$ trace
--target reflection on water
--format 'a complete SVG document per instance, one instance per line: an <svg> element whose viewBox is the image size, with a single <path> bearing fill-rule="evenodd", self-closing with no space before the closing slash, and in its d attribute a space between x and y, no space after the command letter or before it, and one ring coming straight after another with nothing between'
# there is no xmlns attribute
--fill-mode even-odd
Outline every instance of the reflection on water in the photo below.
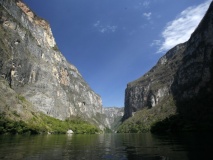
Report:
<svg viewBox="0 0 213 160"><path fill-rule="evenodd" d="M207 159L213 159L212 154L211 156L213 141L210 134L195 134L173 135L156 136L149 133L145 133L143 134L111 134L89 135L48 135L26 136L0 136L0 159L6 159L13 160L11 159L40 160L82 160L128 160L191 160L206 159L206 157L211 157Z"/></svg>

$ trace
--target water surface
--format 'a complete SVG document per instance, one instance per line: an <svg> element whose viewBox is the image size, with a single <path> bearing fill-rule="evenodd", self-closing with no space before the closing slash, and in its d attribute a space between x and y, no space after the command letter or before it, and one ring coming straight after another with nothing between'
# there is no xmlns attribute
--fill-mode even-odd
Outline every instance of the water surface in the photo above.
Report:
<svg viewBox="0 0 213 160"><path fill-rule="evenodd" d="M25 136L15 135L17 136L0 135L0 159L17 160L194 160L213 159L212 152L213 154L213 139L211 134L204 134L193 133L173 135L163 135L159 136L148 133L141 134L111 134L89 135L47 135Z"/></svg>

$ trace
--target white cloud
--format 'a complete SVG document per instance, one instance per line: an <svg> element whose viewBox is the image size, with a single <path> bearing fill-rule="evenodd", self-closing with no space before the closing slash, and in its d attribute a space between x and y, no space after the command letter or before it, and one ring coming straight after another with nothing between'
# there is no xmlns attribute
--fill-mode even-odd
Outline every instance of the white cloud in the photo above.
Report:
<svg viewBox="0 0 213 160"><path fill-rule="evenodd" d="M197 6L193 6L189 7L180 13L175 20L172 21L167 24L162 34L163 41L157 41L153 41L152 45L155 44L160 46L157 52L158 53L166 52L167 51L176 45L180 43L182 43L188 40L195 29L196 28L203 17L208 8L211 1L212 0L207 0L206 2L201 4Z"/></svg>
<svg viewBox="0 0 213 160"><path fill-rule="evenodd" d="M106 28L102 28L98 30L102 33L103 33L107 31L107 29Z"/></svg>
<svg viewBox="0 0 213 160"><path fill-rule="evenodd" d="M117 26L113 25L105 25L105 26L101 24L101 23L99 20L97 21L92 25L96 28L97 28L98 31L102 33L109 32L115 32L117 30Z"/></svg>
<svg viewBox="0 0 213 160"><path fill-rule="evenodd" d="M111 32L115 32L117 28L117 26L109 26L108 24L107 29L111 31Z"/></svg>
<svg viewBox="0 0 213 160"><path fill-rule="evenodd" d="M98 21L93 24L94 27L98 27L100 25L100 21Z"/></svg>
<svg viewBox="0 0 213 160"><path fill-rule="evenodd" d="M147 8L149 7L150 3L149 1L144 1L143 4L144 7Z"/></svg>
<svg viewBox="0 0 213 160"><path fill-rule="evenodd" d="M150 20L151 18L152 13L150 12L146 13L143 13L143 16L147 18L147 20Z"/></svg>
<svg viewBox="0 0 213 160"><path fill-rule="evenodd" d="M151 44L150 46L152 47L153 46L161 46L162 44L163 43L159 40L154 40Z"/></svg>

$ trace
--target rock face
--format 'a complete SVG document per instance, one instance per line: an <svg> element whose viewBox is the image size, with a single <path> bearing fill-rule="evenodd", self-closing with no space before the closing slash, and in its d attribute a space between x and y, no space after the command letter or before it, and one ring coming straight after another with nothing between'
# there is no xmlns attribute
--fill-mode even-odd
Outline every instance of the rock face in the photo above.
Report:
<svg viewBox="0 0 213 160"><path fill-rule="evenodd" d="M119 124L124 114L124 108L122 107L123 108L113 107L104 107L102 111L103 115L105 116L104 120L104 124L110 129L114 131Z"/></svg>
<svg viewBox="0 0 213 160"><path fill-rule="evenodd" d="M209 9L201 22L191 37L186 43L180 44L175 47L166 53L157 63L152 69L140 78L128 84L125 93L125 111L123 119L124 120L132 116L134 112L135 112L144 108L155 108L160 102L165 102L167 97L172 96L176 104L177 112L187 117L187 116L191 115L191 117L198 115L202 111L203 118L205 114L213 114L212 110L213 106L212 102L213 96L213 78L212 80L213 67L213 4L211 4ZM199 104L199 106L194 104Z"/></svg>
<svg viewBox="0 0 213 160"><path fill-rule="evenodd" d="M44 20L35 15L25 4L18 0L0 0L0 76L7 80L11 88L17 93L23 96L32 103L33 108L46 114L53 117L64 120L65 119L72 116L80 116L86 119L91 119L95 122L97 122L95 118L96 114L102 112L102 101L99 95L96 94L88 85L82 77L77 68L68 62L58 49L51 31L49 24Z"/></svg>
<svg viewBox="0 0 213 160"><path fill-rule="evenodd" d="M213 2L212 2L206 14L195 31L191 36L187 43L187 46L182 58L181 63L176 74L175 73L174 81L171 87L171 92L175 99L178 113L190 120L194 121L198 121L198 123L203 122L211 124L213 124L213 79Z"/></svg>
<svg viewBox="0 0 213 160"><path fill-rule="evenodd" d="M185 43L178 45L165 54L150 71L140 78L128 84L125 93L125 110L124 119L131 117L133 113L144 108L152 108L156 106L158 104L167 96L171 94L171 86L174 80L175 73L176 73L181 63L181 59L183 58L183 52L185 51L186 47L186 43Z"/></svg>
<svg viewBox="0 0 213 160"><path fill-rule="evenodd" d="M10 88L7 81L1 77L0 78L0 118L2 118L2 116L10 116L8 117L12 120L15 120L21 118L24 122L24 120L29 119L33 117L33 113L37 113L36 112L30 103L25 100L25 98L20 95L17 94L14 90ZM1 122L1 126L2 128L2 124ZM17 116L18 114L18 118Z"/></svg>

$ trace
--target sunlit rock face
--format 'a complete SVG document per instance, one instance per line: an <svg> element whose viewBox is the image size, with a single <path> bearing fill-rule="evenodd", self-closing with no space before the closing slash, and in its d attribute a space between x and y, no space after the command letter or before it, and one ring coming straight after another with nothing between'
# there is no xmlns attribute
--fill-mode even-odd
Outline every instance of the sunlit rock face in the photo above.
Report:
<svg viewBox="0 0 213 160"><path fill-rule="evenodd" d="M180 44L168 51L157 63L152 69L140 78L128 84L125 93L125 107L124 120L132 116L134 112L144 108L152 108L154 107L163 101L166 101L167 96L172 96L176 103L177 110L178 112L188 116L191 113L198 114L194 112L206 111L203 114L213 113L212 108L213 90L213 82L212 78L213 68L212 63L213 65L213 4L211 4L209 9L197 28L186 43Z"/></svg>
<svg viewBox="0 0 213 160"><path fill-rule="evenodd" d="M110 129L114 130L116 129L116 125L120 122L122 117L123 117L124 113L124 108L122 107L123 108L113 107L104 107L102 111L103 114L105 118L104 117L104 122L105 126L109 128Z"/></svg>
<svg viewBox="0 0 213 160"><path fill-rule="evenodd" d="M174 80L174 76L177 72L178 68L181 64L181 60L183 56L183 52L185 51L186 47L186 42L175 47L165 54L150 71L140 78L128 84L125 93L125 110L124 119L126 119L132 116L133 112L135 112L144 108L152 108L154 107L161 102L164 98L165 97L170 95L171 94L171 90L170 89L172 84Z"/></svg>
<svg viewBox="0 0 213 160"><path fill-rule="evenodd" d="M92 119L98 113L102 113L102 102L101 97L92 90L81 76L76 67L68 62L58 49L51 31L50 25L44 20L40 18L28 8L25 4L18 0L0 0L0 75L7 80L12 89L23 96L32 103L35 109L53 117L63 120L71 116L80 116L86 119Z"/></svg>

